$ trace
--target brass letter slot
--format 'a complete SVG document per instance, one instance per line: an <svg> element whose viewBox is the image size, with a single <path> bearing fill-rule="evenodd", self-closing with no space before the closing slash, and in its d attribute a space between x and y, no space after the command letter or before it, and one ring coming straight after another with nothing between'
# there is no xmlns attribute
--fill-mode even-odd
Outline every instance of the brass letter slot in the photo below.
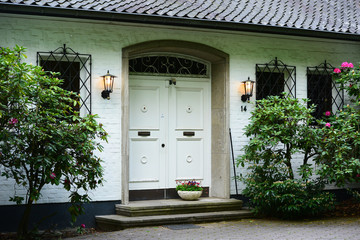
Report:
<svg viewBox="0 0 360 240"><path fill-rule="evenodd" d="M195 136L195 132L183 132L183 136Z"/></svg>
<svg viewBox="0 0 360 240"><path fill-rule="evenodd" d="M150 132L146 131L139 131L138 134L138 136L150 136Z"/></svg>

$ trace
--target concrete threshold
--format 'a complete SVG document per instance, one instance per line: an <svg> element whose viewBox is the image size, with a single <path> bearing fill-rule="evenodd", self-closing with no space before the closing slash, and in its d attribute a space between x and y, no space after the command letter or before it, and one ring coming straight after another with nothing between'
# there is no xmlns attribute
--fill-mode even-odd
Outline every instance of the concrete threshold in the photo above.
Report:
<svg viewBox="0 0 360 240"><path fill-rule="evenodd" d="M127 205L120 204L116 205L116 215L112 215L96 216L97 227L102 230L109 231L142 226L166 225L173 224L183 224L231 220L254 217L251 211L242 209L242 201L234 199L206 198L201 198L196 201L186 201L179 199L153 200L143 201L135 201L131 202Z"/></svg>
<svg viewBox="0 0 360 240"><path fill-rule="evenodd" d="M234 199L207 198L201 198L195 201L186 201L179 199L152 200L148 201L137 201L131 202L127 205L123 205L119 204L116 205L116 213L120 215L131 216L131 217L138 216L160 215L179 214L183 213L206 212L223 211L234 210L238 210L242 209L242 201Z"/></svg>

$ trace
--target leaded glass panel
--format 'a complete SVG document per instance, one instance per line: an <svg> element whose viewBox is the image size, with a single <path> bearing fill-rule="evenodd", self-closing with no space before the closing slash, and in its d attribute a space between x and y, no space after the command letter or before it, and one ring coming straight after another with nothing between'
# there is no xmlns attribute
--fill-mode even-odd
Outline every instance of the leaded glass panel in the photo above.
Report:
<svg viewBox="0 0 360 240"><path fill-rule="evenodd" d="M191 77L209 77L209 64L200 60L191 58L181 57L162 55L156 56L143 56L135 58L129 60L129 71L131 75L144 75L142 74L151 75L169 75L174 76L179 75L183 76L185 75Z"/></svg>

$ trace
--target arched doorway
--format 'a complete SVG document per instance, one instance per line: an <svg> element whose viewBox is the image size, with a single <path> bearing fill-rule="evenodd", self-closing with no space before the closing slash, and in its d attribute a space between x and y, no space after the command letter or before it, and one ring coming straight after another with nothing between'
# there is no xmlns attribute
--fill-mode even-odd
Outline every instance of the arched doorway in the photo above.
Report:
<svg viewBox="0 0 360 240"><path fill-rule="evenodd" d="M209 171L211 171L211 182L209 192L210 197L230 198L230 175L229 142L228 134L229 124L229 81L228 72L229 66L228 59L228 55L216 49L200 44L190 42L180 41L162 40L164 41L152 41L134 45L123 49L122 58L122 86L121 90L122 94L122 203L127 204L129 200L129 130L130 126L129 121L129 105L130 101L129 96L129 60L137 56L156 53L164 53L179 54L196 57L210 63L211 73L211 146L211 158Z"/></svg>

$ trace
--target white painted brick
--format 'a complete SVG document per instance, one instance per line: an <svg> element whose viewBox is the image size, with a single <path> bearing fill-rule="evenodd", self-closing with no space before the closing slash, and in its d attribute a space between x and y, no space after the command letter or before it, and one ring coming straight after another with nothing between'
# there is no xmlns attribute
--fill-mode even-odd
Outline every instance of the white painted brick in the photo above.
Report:
<svg viewBox="0 0 360 240"><path fill-rule="evenodd" d="M150 28L146 26L124 25L105 22L63 20L58 18L26 17L20 17L13 15L0 14L1 30L0 46L12 47L16 44L27 48L28 62L36 65L36 51L51 51L65 44L76 52L90 54L92 55L92 112L99 115L98 121L104 124L104 127L109 134L109 143L103 143L105 151L97 155L104 159L105 184L93 192L93 200L119 200L121 195L121 60L122 48L145 41L171 39L189 41L200 43L216 48L229 54L230 58L230 126L232 130L235 158L241 153L241 148L248 143L243 130L255 105L241 102L241 95L239 91L239 83L249 77L255 80L255 64L267 63L277 57L285 63L297 67L297 98L305 98L307 94L306 85L306 66L317 66L325 60L335 66L340 64L344 60L356 63L360 60L360 44L355 42L299 37L232 32L192 29L185 30L168 27ZM101 98L102 84L100 76L108 70L119 77L115 79L114 90L109 101ZM66 191L54 186L47 186L43 192L43 197L40 202L68 202ZM14 188L13 182L0 177L0 205L11 204L8 199ZM231 193L235 193L234 180L231 180ZM247 106L247 112L241 112L241 106ZM238 183L239 189L243 189L243 184ZM240 167L235 171L239 172L244 170ZM233 170L231 164L231 176L233 176ZM22 189L18 191L24 193Z"/></svg>

